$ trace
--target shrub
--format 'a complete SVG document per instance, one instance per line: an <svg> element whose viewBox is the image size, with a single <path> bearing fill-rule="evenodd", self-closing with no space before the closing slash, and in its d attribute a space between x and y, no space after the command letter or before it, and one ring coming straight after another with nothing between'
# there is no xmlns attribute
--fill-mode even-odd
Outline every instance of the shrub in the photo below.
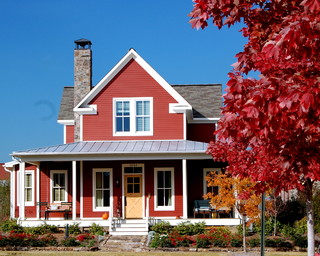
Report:
<svg viewBox="0 0 320 256"><path fill-rule="evenodd" d="M238 234L232 234L231 237L230 242L230 246L235 247L242 247L243 243L243 239L242 235Z"/></svg>
<svg viewBox="0 0 320 256"><path fill-rule="evenodd" d="M211 246L211 237L205 234L200 234L195 237L195 239L196 247L199 248L205 248L209 247L210 244Z"/></svg>
<svg viewBox="0 0 320 256"><path fill-rule="evenodd" d="M294 234L297 236L305 235L307 232L307 218L305 217L300 220L296 221L293 226L294 230Z"/></svg>
<svg viewBox="0 0 320 256"><path fill-rule="evenodd" d="M159 234L169 234L171 232L172 228L172 227L169 222L165 221L160 221L162 222L157 223L150 227L152 228L149 228L153 231L154 231Z"/></svg>
<svg viewBox="0 0 320 256"><path fill-rule="evenodd" d="M57 241L56 237L51 234L48 234L44 236L41 238L44 242L45 240L46 245L49 246L56 246L58 245L58 241Z"/></svg>
<svg viewBox="0 0 320 256"><path fill-rule="evenodd" d="M294 235L294 231L293 227L292 227L288 225L282 225L280 229L279 229L281 234L285 237L290 238L292 238Z"/></svg>
<svg viewBox="0 0 320 256"><path fill-rule="evenodd" d="M35 235L39 235L55 233L59 233L60 231L58 227L54 225L49 225L45 223L42 224L42 225L34 227L31 227L25 228L25 232L29 234Z"/></svg>
<svg viewBox="0 0 320 256"><path fill-rule="evenodd" d="M265 245L268 247L277 247L288 248L292 248L292 244L283 238L277 237L270 237L265 240Z"/></svg>
<svg viewBox="0 0 320 256"><path fill-rule="evenodd" d="M194 224L193 224L189 221L185 221L187 222L182 222L173 228L173 231L176 232L181 235L195 235L204 233L205 229L205 223L203 222L198 222Z"/></svg>
<svg viewBox="0 0 320 256"><path fill-rule="evenodd" d="M3 221L0 226L0 231L7 233L13 231L16 233L20 233L24 232L24 228L20 225L18 224L16 220L12 219L4 221Z"/></svg>
<svg viewBox="0 0 320 256"><path fill-rule="evenodd" d="M93 222L89 229L89 231L91 234L98 235L104 235L104 228L98 224L94 223Z"/></svg>
<svg viewBox="0 0 320 256"><path fill-rule="evenodd" d="M169 236L165 234L162 234L156 233L153 239L150 244L150 247L155 248L163 247L161 248L168 247L175 247L176 245L174 238L169 238Z"/></svg>
<svg viewBox="0 0 320 256"><path fill-rule="evenodd" d="M303 248L307 248L308 246L307 237L305 236L295 236L292 238L295 245L300 247Z"/></svg>
<svg viewBox="0 0 320 256"><path fill-rule="evenodd" d="M251 247L256 247L260 246L260 238L253 237L248 239L247 238L247 242L246 240L248 246Z"/></svg>
<svg viewBox="0 0 320 256"><path fill-rule="evenodd" d="M69 234L72 234L77 235L81 233L81 231L79 225L81 223L76 223L76 222L68 226Z"/></svg>
<svg viewBox="0 0 320 256"><path fill-rule="evenodd" d="M80 242L75 239L77 238L71 237L69 238L67 238L61 241L61 245L66 246L64 247L68 247L79 246L80 244Z"/></svg>

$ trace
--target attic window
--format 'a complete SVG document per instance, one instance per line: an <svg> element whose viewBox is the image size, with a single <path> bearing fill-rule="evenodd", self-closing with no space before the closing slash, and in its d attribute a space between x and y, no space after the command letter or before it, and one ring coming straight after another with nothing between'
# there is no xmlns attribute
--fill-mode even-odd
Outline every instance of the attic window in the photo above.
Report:
<svg viewBox="0 0 320 256"><path fill-rule="evenodd" d="M153 115L152 117L153 110L153 106L152 98L123 98L119 99L114 99L114 136L130 136L149 135L153 135Z"/></svg>

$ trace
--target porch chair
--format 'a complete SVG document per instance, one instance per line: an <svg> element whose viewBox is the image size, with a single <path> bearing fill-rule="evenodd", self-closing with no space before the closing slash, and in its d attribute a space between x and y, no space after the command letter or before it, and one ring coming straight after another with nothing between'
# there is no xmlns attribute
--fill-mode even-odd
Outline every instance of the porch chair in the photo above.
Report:
<svg viewBox="0 0 320 256"><path fill-rule="evenodd" d="M210 200L194 200L194 210L193 208L194 217L195 219L197 214L203 214L203 216L204 218L207 213L209 216L210 217L213 211L213 209L210 204Z"/></svg>
<svg viewBox="0 0 320 256"><path fill-rule="evenodd" d="M37 204L39 211L39 217L41 220L41 212L45 212L44 213L47 211L48 207L48 202L37 202Z"/></svg>

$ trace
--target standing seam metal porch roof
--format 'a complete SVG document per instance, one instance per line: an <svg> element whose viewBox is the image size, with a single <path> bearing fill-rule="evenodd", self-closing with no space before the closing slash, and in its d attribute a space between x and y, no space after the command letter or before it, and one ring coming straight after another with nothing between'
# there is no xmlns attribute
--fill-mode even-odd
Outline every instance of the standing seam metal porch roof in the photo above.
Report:
<svg viewBox="0 0 320 256"><path fill-rule="evenodd" d="M201 153L205 154L208 144L201 142L186 140L137 140L135 141L85 141L59 145L27 150L21 151L16 151L12 153L12 156L20 157L21 156L26 156L71 155L93 155L124 154L171 154L169 153L178 154L184 154Z"/></svg>

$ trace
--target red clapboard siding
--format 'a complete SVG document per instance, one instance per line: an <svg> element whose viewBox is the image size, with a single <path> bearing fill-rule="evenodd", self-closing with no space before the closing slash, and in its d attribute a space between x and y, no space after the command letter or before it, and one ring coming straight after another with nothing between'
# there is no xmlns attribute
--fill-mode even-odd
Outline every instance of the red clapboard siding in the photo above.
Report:
<svg viewBox="0 0 320 256"><path fill-rule="evenodd" d="M209 124L188 124L187 127L187 139L190 140L204 142L210 143L209 142L215 139L215 138L213 134L215 130L215 124L211 124L213 123Z"/></svg>
<svg viewBox="0 0 320 256"><path fill-rule="evenodd" d="M73 143L74 141L74 125L66 125L66 143Z"/></svg>
<svg viewBox="0 0 320 256"><path fill-rule="evenodd" d="M121 70L118 74L89 104L96 104L98 109L97 115L83 115L83 140L93 141L94 140L120 140L137 139L142 140L159 139L183 139L183 114L169 114L169 103L177 103L138 63L132 60ZM120 97L153 97L153 136L117 137L113 137L113 98L117 98Z"/></svg>

